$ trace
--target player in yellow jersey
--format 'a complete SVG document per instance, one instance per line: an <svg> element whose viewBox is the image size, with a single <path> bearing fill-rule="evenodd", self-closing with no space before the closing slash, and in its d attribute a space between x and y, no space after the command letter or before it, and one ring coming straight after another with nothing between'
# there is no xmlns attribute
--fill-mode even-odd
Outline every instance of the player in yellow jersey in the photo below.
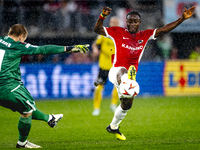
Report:
<svg viewBox="0 0 200 150"><path fill-rule="evenodd" d="M110 39L101 35L99 35L92 45L92 49L95 56L99 56L99 73L97 81L94 83L96 87L94 93L93 103L94 109L92 115L94 116L98 116L100 113L100 107L102 99L102 94L104 86L104 84L107 80L109 71L112 66L111 56L115 53L115 49L113 41ZM116 89L114 86L112 93L112 97L111 102L110 109L114 112L117 107L118 99L118 94ZM114 26L119 26L119 21L118 17L114 16L110 18L109 26L111 27ZM99 48L100 45L100 50Z"/></svg>

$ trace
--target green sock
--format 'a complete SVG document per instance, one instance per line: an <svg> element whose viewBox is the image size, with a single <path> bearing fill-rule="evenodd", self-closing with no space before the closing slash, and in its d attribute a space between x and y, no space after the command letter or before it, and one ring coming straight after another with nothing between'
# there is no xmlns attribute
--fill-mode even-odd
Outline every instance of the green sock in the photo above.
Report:
<svg viewBox="0 0 200 150"><path fill-rule="evenodd" d="M48 114L45 114L37 109L35 110L37 111L33 111L32 115L32 119L38 120L42 120L48 122L49 116Z"/></svg>
<svg viewBox="0 0 200 150"><path fill-rule="evenodd" d="M19 137L19 141L24 142L26 141L31 128L32 116L27 117L29 118L24 118L20 116L19 123L18 122Z"/></svg>

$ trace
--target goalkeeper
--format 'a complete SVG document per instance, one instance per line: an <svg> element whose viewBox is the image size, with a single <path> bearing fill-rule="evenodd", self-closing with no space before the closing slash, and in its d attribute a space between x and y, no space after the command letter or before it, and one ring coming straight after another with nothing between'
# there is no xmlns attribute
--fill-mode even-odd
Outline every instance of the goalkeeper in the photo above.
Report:
<svg viewBox="0 0 200 150"><path fill-rule="evenodd" d="M21 75L19 66L22 55L43 54L53 54L69 52L78 52L85 53L89 50L88 47L89 45L62 46L53 45L35 46L28 43L24 43L27 37L28 33L26 29L23 25L19 24L15 24L9 29L8 36L0 37L0 105L6 108L10 109L15 112L16 111L20 113L20 116L18 124L19 136L16 148L41 148L41 146L32 143L27 140L31 127L32 119L46 121L52 129L63 116L63 114L51 115L45 114L36 108L34 100L28 91L23 85L21 81Z"/></svg>

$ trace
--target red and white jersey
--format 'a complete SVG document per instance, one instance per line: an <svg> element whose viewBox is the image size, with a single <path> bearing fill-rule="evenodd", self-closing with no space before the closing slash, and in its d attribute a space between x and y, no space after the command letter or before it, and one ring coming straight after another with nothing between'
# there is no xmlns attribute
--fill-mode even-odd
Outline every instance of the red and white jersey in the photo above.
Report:
<svg viewBox="0 0 200 150"><path fill-rule="evenodd" d="M148 40L155 39L155 37L154 37L156 29L149 29L142 31L138 31L137 33L133 34L130 33L126 28L116 27L104 27L104 30L106 34L106 37L112 39L115 45L115 53L113 61L113 66L116 67L124 67L128 70L131 65L134 65L138 71L138 65L140 60L142 56L146 45L148 41Z"/></svg>

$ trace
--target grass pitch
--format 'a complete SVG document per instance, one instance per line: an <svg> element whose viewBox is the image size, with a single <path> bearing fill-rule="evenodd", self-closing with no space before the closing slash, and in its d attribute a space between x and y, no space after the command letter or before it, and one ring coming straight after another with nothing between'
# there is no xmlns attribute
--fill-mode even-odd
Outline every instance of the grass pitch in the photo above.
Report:
<svg viewBox="0 0 200 150"><path fill-rule="evenodd" d="M200 97L161 97L143 98L137 97L134 101L132 109L128 113L120 125L120 131L126 136L127 140L125 141L120 141L116 139L114 135L107 132L106 128L112 120L113 114L109 109L110 99L103 99L101 106L101 112L100 116L95 117L91 115L93 108L92 99L88 100L78 100L36 101L36 105L38 109L46 113L63 113L64 115L63 119L58 124L58 126L52 129L48 126L46 122L32 120L32 128L29 137L30 142L40 145L45 149L51 150L60 149L73 149L71 150L84 149L90 150L103 149L110 150L114 149L121 150L133 150L142 149L140 150L148 149L169 150L183 149L187 150L196 149L200 149ZM16 143L18 139L18 133L17 126L19 117L19 113L15 113L0 106L0 149L15 149Z"/></svg>

